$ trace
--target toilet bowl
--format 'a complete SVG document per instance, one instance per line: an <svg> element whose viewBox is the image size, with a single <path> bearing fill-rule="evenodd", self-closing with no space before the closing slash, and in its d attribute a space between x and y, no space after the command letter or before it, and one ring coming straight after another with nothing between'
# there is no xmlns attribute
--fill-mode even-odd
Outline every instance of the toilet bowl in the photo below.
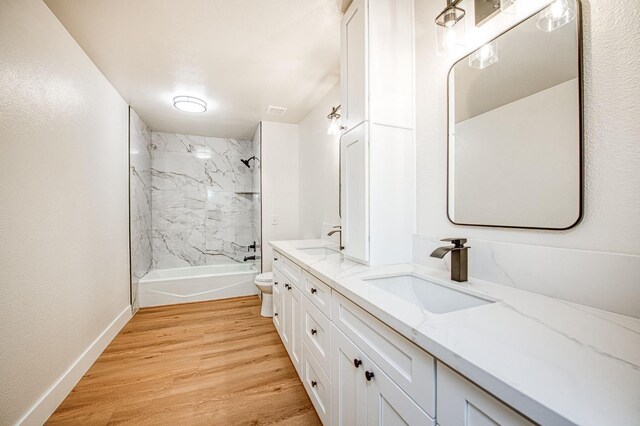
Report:
<svg viewBox="0 0 640 426"><path fill-rule="evenodd" d="M273 317L273 303L272 299L273 285L273 272L268 272L257 275L254 281L256 287L260 290L261 294L262 303L261 310L261 315L265 317Z"/></svg>

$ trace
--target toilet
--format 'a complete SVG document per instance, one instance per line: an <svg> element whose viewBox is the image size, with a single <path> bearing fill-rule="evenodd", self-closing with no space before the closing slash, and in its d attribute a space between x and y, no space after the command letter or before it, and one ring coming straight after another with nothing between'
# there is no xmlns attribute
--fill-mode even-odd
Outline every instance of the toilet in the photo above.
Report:
<svg viewBox="0 0 640 426"><path fill-rule="evenodd" d="M254 282L256 286L261 292L262 307L261 308L261 315L264 317L273 317L273 304L272 300L273 284L273 272L266 272L256 276Z"/></svg>

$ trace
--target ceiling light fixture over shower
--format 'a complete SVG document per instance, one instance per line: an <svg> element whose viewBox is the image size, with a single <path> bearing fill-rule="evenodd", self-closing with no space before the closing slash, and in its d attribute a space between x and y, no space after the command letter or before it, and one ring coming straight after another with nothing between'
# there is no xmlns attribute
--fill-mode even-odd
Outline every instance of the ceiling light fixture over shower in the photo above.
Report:
<svg viewBox="0 0 640 426"><path fill-rule="evenodd" d="M330 135L336 135L340 133L340 131L344 129L344 127L340 125L340 121L341 113L340 115L341 105L332 108L332 111L327 115L327 119L331 120L327 132Z"/></svg>
<svg viewBox="0 0 640 426"><path fill-rule="evenodd" d="M204 113L207 109L207 103L203 100L195 97L187 96L177 96L173 98L173 106L177 109L184 112L197 113Z"/></svg>

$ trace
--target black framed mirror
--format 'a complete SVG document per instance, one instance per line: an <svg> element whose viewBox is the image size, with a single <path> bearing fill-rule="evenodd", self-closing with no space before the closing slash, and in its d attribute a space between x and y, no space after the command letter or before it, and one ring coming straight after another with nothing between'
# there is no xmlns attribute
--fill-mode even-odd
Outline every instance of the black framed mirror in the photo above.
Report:
<svg viewBox="0 0 640 426"><path fill-rule="evenodd" d="M462 225L559 230L569 229L581 222L583 207L582 110L582 45L580 4L574 0L557 0L544 9L506 31L452 65L448 78L448 161L447 216L452 223Z"/></svg>

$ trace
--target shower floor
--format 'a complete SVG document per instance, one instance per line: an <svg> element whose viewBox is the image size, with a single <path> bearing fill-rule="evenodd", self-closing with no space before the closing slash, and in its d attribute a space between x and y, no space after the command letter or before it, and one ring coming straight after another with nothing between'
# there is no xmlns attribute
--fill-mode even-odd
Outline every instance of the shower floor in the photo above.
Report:
<svg viewBox="0 0 640 426"><path fill-rule="evenodd" d="M46 424L227 424L232 425L253 424L321 425L270 318L260 317L260 302L257 296L141 309L112 342L51 417Z"/></svg>

